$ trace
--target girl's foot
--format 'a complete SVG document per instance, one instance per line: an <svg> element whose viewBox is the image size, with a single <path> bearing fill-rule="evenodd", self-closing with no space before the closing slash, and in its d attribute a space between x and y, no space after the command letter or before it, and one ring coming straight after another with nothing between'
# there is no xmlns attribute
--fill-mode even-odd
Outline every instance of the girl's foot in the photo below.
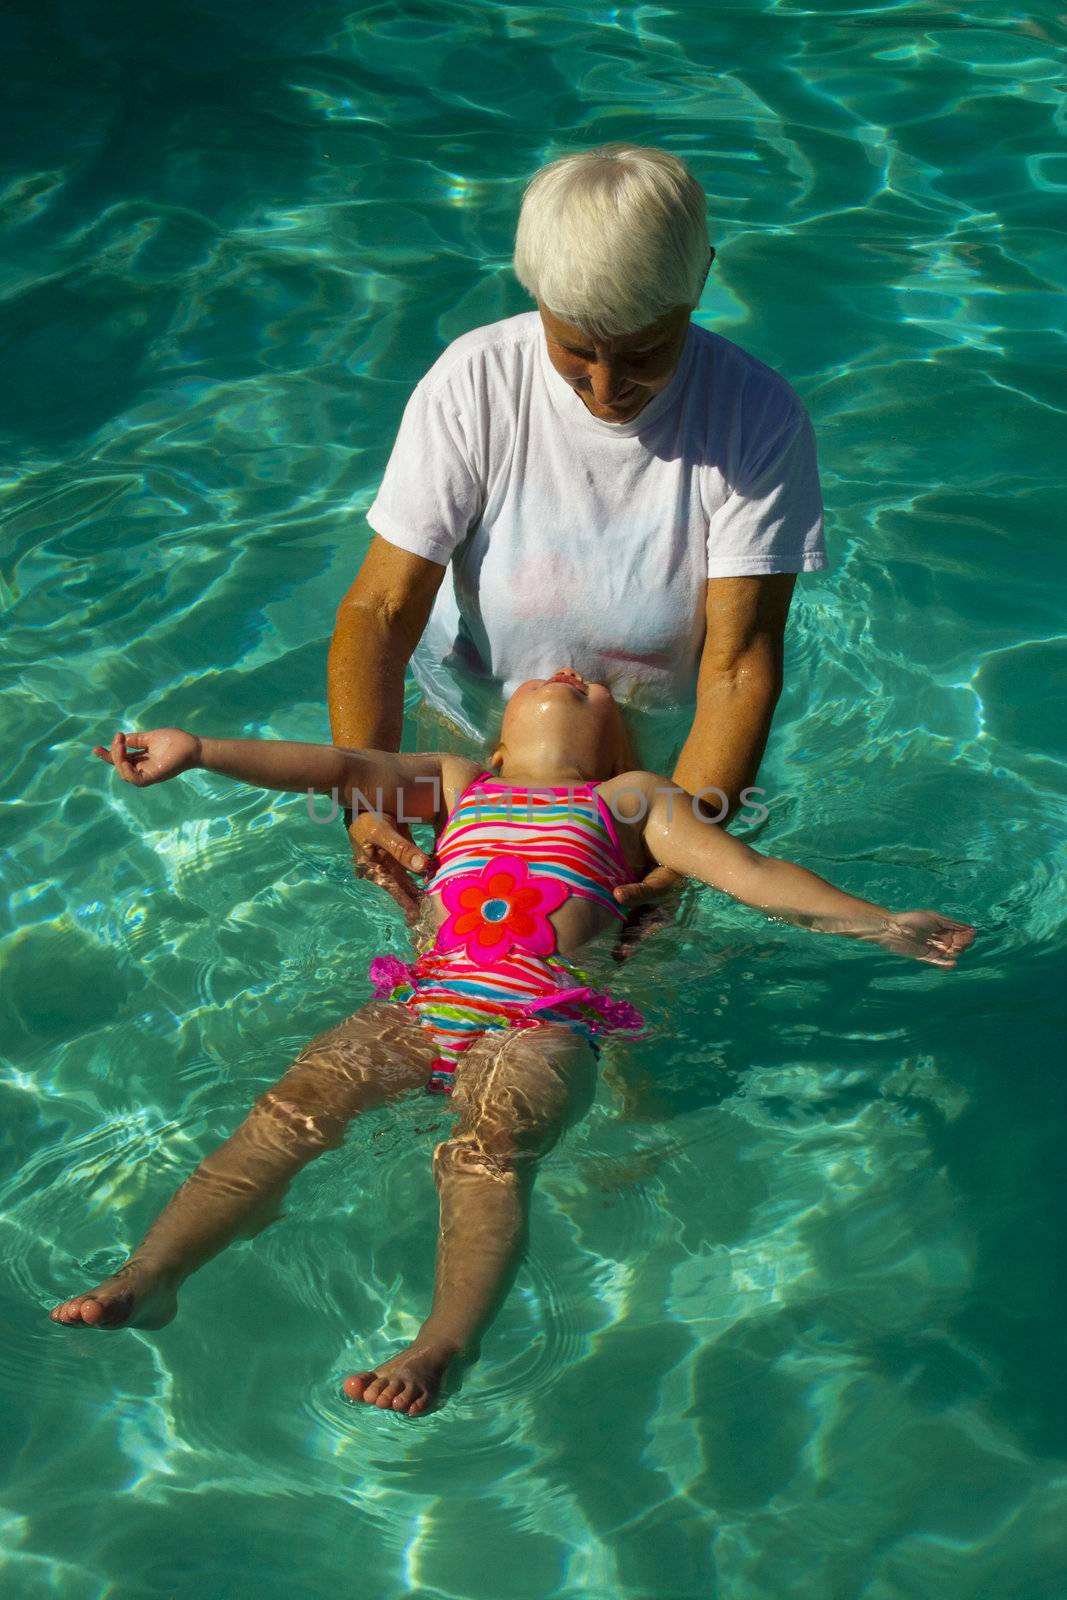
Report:
<svg viewBox="0 0 1067 1600"><path fill-rule="evenodd" d="M66 1325L110 1329L126 1326L157 1328L167 1324L174 1316L177 1308L176 1281L174 1275L151 1267L144 1263L129 1262L95 1288L54 1307L50 1314L51 1320Z"/></svg>
<svg viewBox="0 0 1067 1600"><path fill-rule="evenodd" d="M395 1357L372 1370L364 1370L345 1379L343 1390L348 1398L415 1416L423 1413L433 1405L438 1396L447 1368L457 1353L455 1345L441 1343L421 1344L417 1342Z"/></svg>

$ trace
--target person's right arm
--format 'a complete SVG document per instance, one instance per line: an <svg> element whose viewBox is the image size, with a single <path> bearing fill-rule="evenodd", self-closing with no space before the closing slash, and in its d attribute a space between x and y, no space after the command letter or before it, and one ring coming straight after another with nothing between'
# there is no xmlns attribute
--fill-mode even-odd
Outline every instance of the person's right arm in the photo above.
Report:
<svg viewBox="0 0 1067 1600"><path fill-rule="evenodd" d="M403 717L404 679L408 661L425 628L446 567L423 556L412 554L375 535L353 584L339 606L328 658L327 689L331 734L337 746L392 751L399 750ZM412 841L401 834L387 816L359 813L349 825L354 854L368 869L368 875L384 886L407 911L414 911L418 900L407 871L420 869L424 859Z"/></svg>
<svg viewBox="0 0 1067 1600"><path fill-rule="evenodd" d="M409 553L375 534L355 580L338 607L327 665L327 690L331 732L335 744L349 748L399 749L403 716L404 676L408 661L425 628L446 567L427 558Z"/></svg>
<svg viewBox="0 0 1067 1600"><path fill-rule="evenodd" d="M165 727L140 733L115 733L110 748L96 746L93 753L113 766L120 779L142 789L198 768L262 788L292 792L334 793L347 806L383 807L420 821L432 820L440 802L443 758L435 753L396 753L283 740L236 739L202 736L180 728Z"/></svg>

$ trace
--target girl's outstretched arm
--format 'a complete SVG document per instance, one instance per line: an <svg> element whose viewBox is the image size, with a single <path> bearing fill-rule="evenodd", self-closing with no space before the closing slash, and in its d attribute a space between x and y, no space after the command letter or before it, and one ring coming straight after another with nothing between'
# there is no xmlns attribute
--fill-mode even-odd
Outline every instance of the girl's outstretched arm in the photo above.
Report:
<svg viewBox="0 0 1067 1600"><path fill-rule="evenodd" d="M957 956L974 941L975 928L932 911L895 912L842 891L810 871L793 863L761 854L699 815L690 794L658 777L647 787L648 807L644 828L645 845L657 862L687 876L694 877L775 918L811 928L875 943L888 950L942 967L954 967Z"/></svg>
<svg viewBox="0 0 1067 1600"><path fill-rule="evenodd" d="M197 767L265 788L296 792L336 793L340 804L402 815L408 820L432 820L436 812L441 780L441 757L434 753L400 754L280 740L215 739L174 728L161 728L142 733L116 733L109 749L94 746L94 754L113 765L121 779L138 787L147 787Z"/></svg>

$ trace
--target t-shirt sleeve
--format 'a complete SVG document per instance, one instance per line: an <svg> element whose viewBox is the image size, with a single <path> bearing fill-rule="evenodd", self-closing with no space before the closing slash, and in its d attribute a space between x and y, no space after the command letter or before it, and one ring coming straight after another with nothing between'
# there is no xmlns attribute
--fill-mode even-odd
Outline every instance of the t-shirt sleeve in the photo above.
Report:
<svg viewBox="0 0 1067 1600"><path fill-rule="evenodd" d="M393 545L445 565L482 513L483 501L473 450L449 384L421 381L409 397L378 493L365 515L371 528Z"/></svg>
<svg viewBox="0 0 1067 1600"><path fill-rule="evenodd" d="M741 470L728 498L710 517L707 541L707 577L719 577L822 570L828 566L823 531L823 508L814 429L802 406L783 430Z"/></svg>

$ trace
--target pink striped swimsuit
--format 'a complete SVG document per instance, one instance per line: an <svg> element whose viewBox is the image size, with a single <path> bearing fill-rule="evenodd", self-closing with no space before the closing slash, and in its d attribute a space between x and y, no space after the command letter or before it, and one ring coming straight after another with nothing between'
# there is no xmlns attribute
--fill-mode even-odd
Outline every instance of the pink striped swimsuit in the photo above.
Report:
<svg viewBox="0 0 1067 1600"><path fill-rule="evenodd" d="M642 1029L644 1020L632 1005L591 989L587 974L558 953L550 915L573 894L594 901L622 920L626 914L612 896L613 887L632 880L609 810L590 784L525 789L501 783L485 771L461 793L437 842L436 871L426 891L442 900L449 914L439 929L432 950L409 965L390 957L378 957L369 968L376 995L410 1006L433 1036L437 1050L427 1091L451 1093L458 1060L487 1030L564 1022L597 1048L597 1036L609 1031Z"/></svg>

